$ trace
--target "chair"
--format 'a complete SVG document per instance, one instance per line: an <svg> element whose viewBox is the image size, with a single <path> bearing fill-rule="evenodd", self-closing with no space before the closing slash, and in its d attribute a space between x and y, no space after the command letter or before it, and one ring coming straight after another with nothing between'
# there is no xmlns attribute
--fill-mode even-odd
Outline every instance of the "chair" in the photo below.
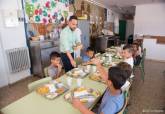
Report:
<svg viewBox="0 0 165 114"><path fill-rule="evenodd" d="M139 68L141 72L141 78L143 81L144 82L145 71L144 68L144 63L146 55L146 48L144 48L141 61L139 65L134 66L133 71L135 71L135 68Z"/></svg>
<svg viewBox="0 0 165 114"><path fill-rule="evenodd" d="M38 87L42 85L51 81L53 79L51 77L48 77L41 79L33 82L29 84L28 83L28 88L29 92L32 92L33 91Z"/></svg>
<svg viewBox="0 0 165 114"><path fill-rule="evenodd" d="M127 114L127 105L129 105L130 93L130 88L132 85L132 81L127 87L125 90L126 91L122 91L124 92L124 97L125 99L124 104L122 108L117 114Z"/></svg>
<svg viewBox="0 0 165 114"><path fill-rule="evenodd" d="M125 91L124 94L125 99L124 104L121 110L115 114L126 114L127 112L127 110L126 110L129 98L129 92L127 91Z"/></svg>

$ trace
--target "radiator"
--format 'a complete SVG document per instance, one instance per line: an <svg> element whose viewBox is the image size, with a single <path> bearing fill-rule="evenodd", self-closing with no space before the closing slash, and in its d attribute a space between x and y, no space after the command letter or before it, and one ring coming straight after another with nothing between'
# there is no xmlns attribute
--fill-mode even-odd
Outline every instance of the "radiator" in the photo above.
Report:
<svg viewBox="0 0 165 114"><path fill-rule="evenodd" d="M31 64L30 63L29 51L27 47L20 47L22 48L17 48L6 50L8 64L10 73L14 73L22 71L30 68Z"/></svg>

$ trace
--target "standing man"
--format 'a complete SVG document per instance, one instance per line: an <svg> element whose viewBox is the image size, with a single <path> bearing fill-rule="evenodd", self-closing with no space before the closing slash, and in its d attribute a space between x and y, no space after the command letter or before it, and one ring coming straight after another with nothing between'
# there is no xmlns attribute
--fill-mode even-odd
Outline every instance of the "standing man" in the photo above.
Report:
<svg viewBox="0 0 165 114"><path fill-rule="evenodd" d="M75 31L77 27L77 17L75 16L71 16L69 19L68 26L64 28L61 32L60 37L60 46L61 58L64 66L65 72L67 72L75 67L76 67L76 61L75 63L73 56L74 58L74 46L75 48L77 41L78 43L77 39L77 35Z"/></svg>

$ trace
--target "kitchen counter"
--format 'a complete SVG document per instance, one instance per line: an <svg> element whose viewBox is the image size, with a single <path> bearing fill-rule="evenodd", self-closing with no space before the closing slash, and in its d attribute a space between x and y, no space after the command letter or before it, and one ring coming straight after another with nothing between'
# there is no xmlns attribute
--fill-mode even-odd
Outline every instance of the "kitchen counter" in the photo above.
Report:
<svg viewBox="0 0 165 114"><path fill-rule="evenodd" d="M44 68L50 65L50 56L49 58L50 53L54 51L59 52L59 41L57 38L56 40L52 40L36 41L30 41L30 52L31 60L32 68L31 70L33 75L39 76L40 77L44 77Z"/></svg>
<svg viewBox="0 0 165 114"><path fill-rule="evenodd" d="M100 35L102 36L98 36L96 39L95 43L95 47L98 52L104 52L106 48L111 47L109 46L114 46L118 45L119 40L119 36L104 35Z"/></svg>
<svg viewBox="0 0 165 114"><path fill-rule="evenodd" d="M46 40L42 41L30 41L30 46L34 46L38 45L43 49L55 46L59 46L59 41L57 40Z"/></svg>

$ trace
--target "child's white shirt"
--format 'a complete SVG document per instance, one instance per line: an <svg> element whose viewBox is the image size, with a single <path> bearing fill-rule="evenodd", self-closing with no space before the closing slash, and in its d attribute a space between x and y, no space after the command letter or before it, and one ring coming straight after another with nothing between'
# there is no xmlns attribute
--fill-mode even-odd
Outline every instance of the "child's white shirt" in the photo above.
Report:
<svg viewBox="0 0 165 114"><path fill-rule="evenodd" d="M123 92L125 91L128 91L130 87L130 82L127 80L123 86L122 85L121 89Z"/></svg>
<svg viewBox="0 0 165 114"><path fill-rule="evenodd" d="M127 80L123 86L121 88L122 91L126 91L129 90L130 86L130 82ZM131 57L129 58L124 60L124 62L128 63L131 67L132 69L134 65L134 62L133 57Z"/></svg>
<svg viewBox="0 0 165 114"><path fill-rule="evenodd" d="M133 57L131 57L129 58L124 60L124 62L129 63L127 64L131 65L131 69L132 67L133 69L134 63Z"/></svg>

